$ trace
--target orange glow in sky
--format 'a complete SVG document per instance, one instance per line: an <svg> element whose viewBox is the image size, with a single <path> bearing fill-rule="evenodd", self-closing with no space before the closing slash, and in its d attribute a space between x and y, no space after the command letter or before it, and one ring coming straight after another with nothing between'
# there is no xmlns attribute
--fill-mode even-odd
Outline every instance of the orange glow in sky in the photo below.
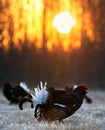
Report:
<svg viewBox="0 0 105 130"><path fill-rule="evenodd" d="M15 0L2 0L2 10L0 13L1 22L0 23L0 29L3 30L1 36L0 34L0 39L1 43L5 48L9 48L8 47L11 42L13 43L15 47L20 48L21 48L22 44L27 44L29 45L33 44L38 48L42 48L43 44L49 51L53 51L53 49L57 47L57 48L61 47L65 51L69 51L73 49L74 48L78 48L81 46L81 42L82 16L82 3L81 1L63 0L53 1L33 0L23 0L19 1ZM91 16L87 15L87 20L88 20L85 24L85 29L89 38L93 39L92 25L89 21Z"/></svg>

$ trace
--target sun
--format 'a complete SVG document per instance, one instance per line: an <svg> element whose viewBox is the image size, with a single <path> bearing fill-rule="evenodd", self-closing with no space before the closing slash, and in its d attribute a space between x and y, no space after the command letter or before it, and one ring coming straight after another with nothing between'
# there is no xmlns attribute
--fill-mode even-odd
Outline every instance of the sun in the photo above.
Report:
<svg viewBox="0 0 105 130"><path fill-rule="evenodd" d="M53 25L59 33L67 34L68 33L72 30L72 27L76 25L76 21L72 16L70 13L71 12L65 11L64 11L60 13L55 16L53 20Z"/></svg>

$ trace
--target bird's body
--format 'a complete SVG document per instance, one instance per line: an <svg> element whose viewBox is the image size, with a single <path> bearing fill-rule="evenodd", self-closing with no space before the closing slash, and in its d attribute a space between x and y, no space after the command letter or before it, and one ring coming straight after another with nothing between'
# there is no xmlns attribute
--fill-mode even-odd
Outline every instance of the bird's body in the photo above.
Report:
<svg viewBox="0 0 105 130"><path fill-rule="evenodd" d="M3 92L4 96L8 99L6 100L9 100L11 103L13 99L12 98L14 88L7 82L5 82L3 88Z"/></svg>
<svg viewBox="0 0 105 130"><path fill-rule="evenodd" d="M78 94L78 91L73 91L73 92L69 94L64 90L53 90L55 91L51 92L51 94L49 93L50 96L47 102L43 105L39 107L42 108L43 111L41 113L40 118L38 116L38 119L42 118L45 120L61 120L66 118L70 116L71 115L80 108L83 102L84 97L85 93L84 94L83 96L82 93L79 92Z"/></svg>
<svg viewBox="0 0 105 130"><path fill-rule="evenodd" d="M20 84L16 86L12 86L9 82L4 82L3 87L3 93L4 95L11 104L13 103L17 104L21 98L22 98L26 96L30 96L30 92L29 92L28 88L25 83L21 82L20 83Z"/></svg>
<svg viewBox="0 0 105 130"><path fill-rule="evenodd" d="M73 88L71 92L68 93L66 90L56 90L53 88L47 88L46 85L47 84L43 85L42 82L39 84L41 85L36 88L35 89L35 96L31 97L33 98L29 100L25 99L21 100L20 103L19 108L23 110L22 105L25 101L28 101L35 105L35 109L34 116L37 120L42 121L40 120L49 121L53 121L58 120L60 121L70 116L81 107L82 104L85 96L87 92L86 93L87 87L84 85L80 85L75 88Z"/></svg>
<svg viewBox="0 0 105 130"><path fill-rule="evenodd" d="M66 98L66 95L63 99L63 97L61 98L57 98L55 102L55 99L52 103L48 104L38 105L38 107L34 110L36 110L35 113L37 113L35 117L36 118L39 120L45 120L49 121L56 120L61 120L66 118L73 114L73 113L79 109L83 102L83 99L77 100L76 96L75 98L74 95L70 95L69 97L67 96ZM40 117L39 114L36 112L39 111L38 109L40 109L40 113Z"/></svg>

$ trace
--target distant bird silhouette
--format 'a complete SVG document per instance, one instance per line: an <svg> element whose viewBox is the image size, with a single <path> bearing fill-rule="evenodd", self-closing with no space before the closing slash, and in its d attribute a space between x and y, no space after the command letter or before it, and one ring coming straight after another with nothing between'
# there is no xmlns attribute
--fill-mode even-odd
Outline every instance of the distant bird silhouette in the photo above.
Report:
<svg viewBox="0 0 105 130"><path fill-rule="evenodd" d="M21 98L27 96L27 97L31 97L31 94L30 94L28 86L23 82L19 82L21 83L16 86L13 86L9 83L11 82L5 81L3 84L3 93L4 95L11 104L13 103L17 104Z"/></svg>
<svg viewBox="0 0 105 130"><path fill-rule="evenodd" d="M70 116L80 108L82 104L84 99L86 96L87 90L87 86L84 84L79 85L74 87L68 91L67 92L68 87L64 90L56 90L53 88L47 88L46 85L47 84L46 82L43 86L42 82L39 83L41 84L36 87L38 88L35 88L35 96L32 96L32 98L22 98L19 103L19 107L22 111L23 109L23 103L28 101L29 102L30 102L32 107L35 106L35 108L34 117L39 121L43 120L46 121L53 121L57 120L61 121L66 118Z"/></svg>

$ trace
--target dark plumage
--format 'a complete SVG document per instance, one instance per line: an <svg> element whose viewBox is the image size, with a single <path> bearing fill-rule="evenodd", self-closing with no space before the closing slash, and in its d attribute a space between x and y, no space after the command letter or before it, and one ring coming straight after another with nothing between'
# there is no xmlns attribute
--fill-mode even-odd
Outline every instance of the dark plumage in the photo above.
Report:
<svg viewBox="0 0 105 130"><path fill-rule="evenodd" d="M4 95L7 99L8 101L9 99L10 103L13 102L13 97L12 99L13 95L13 90L15 89L11 86L9 82L5 81L3 84L3 93Z"/></svg>
<svg viewBox="0 0 105 130"><path fill-rule="evenodd" d="M8 99L6 100L9 100L10 103L14 103L17 104L21 98L26 96L31 97L30 91L29 93L27 86L26 85L26 84L21 82L20 84L16 86L12 86L8 81L5 81L3 84L3 92L4 96Z"/></svg>
<svg viewBox="0 0 105 130"><path fill-rule="evenodd" d="M73 90L73 88L69 88L68 86L65 86L65 91L69 94L71 94ZM89 96L85 95L84 98L85 99L87 103L92 103L92 100ZM84 86L84 85L87 86L85 84L81 84Z"/></svg>
<svg viewBox="0 0 105 130"><path fill-rule="evenodd" d="M73 113L79 109L83 102L84 97L86 93L87 88L81 88L84 86L79 86L69 94L65 91L61 90L55 90L52 92L51 93L50 98L49 96L49 101L47 101L47 103L41 106L39 107L41 107L43 111L41 113L40 118L38 117L39 119L42 118L45 120L61 120L66 118L73 114Z"/></svg>
<svg viewBox="0 0 105 130"><path fill-rule="evenodd" d="M71 91L65 91L70 88L66 88L66 90L56 90L53 88L46 88L46 85L43 85L41 81L40 87L39 85L36 89L35 87L35 96L29 100L28 98L28 100L24 98L20 101L19 106L20 109L24 109L23 108L22 106L25 101L31 102L31 104L34 104L35 108L34 116L37 120L41 121L42 120L48 121L52 121L59 120L60 121L70 116L81 107L82 104L87 92L87 88L86 85L82 84L83 85L79 85L71 89L69 90Z"/></svg>

